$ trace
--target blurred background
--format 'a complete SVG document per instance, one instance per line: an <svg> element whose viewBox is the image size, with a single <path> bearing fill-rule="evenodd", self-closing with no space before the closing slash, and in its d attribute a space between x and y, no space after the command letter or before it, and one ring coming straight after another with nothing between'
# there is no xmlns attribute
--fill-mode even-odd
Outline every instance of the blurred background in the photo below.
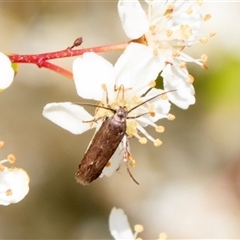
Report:
<svg viewBox="0 0 240 240"><path fill-rule="evenodd" d="M206 44L199 44L185 51L196 58L205 52L209 57L207 71L193 64L188 64L188 71L195 77L196 103L185 111L173 106L171 112L177 118L173 121L162 120L160 124L165 126L165 132L158 137L164 142L160 148L156 148L150 143L142 148L136 140L131 140L132 153L137 162L132 174L140 182L139 187L131 180L124 166L110 178L102 178L85 187L76 183L74 175L91 138L93 131L76 136L60 128L42 116L42 109L48 102L80 101L72 81L45 69L38 69L35 65L20 64L18 73L11 87L0 94L0 139L6 142L0 153L0 159L4 158L10 153L14 153L17 159L15 166L24 168L30 176L30 191L23 201L7 206L0 206L0 238L9 239L19 238L26 239L46 238L51 239L112 239L108 226L108 218L112 207L122 208L128 216L131 227L138 223L144 225L144 232L139 235L145 239L156 239L160 232L166 232L169 238L181 239L188 238L240 238L240 69L240 26L240 3L212 1L202 5L202 14L210 13L212 18L204 23L203 32L215 31L217 34ZM44 2L0 2L0 50L6 53L30 54L61 50L71 46L76 37L83 37L83 47L99 46L114 43L122 42L127 40L118 17L116 1ZM74 58L52 61L70 70ZM121 52L111 54L101 54L114 64ZM156 136L152 128L147 128L149 132Z"/></svg>

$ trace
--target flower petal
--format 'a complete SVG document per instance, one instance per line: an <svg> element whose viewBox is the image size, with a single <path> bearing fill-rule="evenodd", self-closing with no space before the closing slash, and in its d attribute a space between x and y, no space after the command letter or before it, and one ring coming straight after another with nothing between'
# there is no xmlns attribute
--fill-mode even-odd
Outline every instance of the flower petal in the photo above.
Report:
<svg viewBox="0 0 240 240"><path fill-rule="evenodd" d="M109 161L110 163L110 165L105 167L102 172L100 176L101 177L105 176L109 177L115 173L119 167L123 159L122 149L121 144L120 144L113 155Z"/></svg>
<svg viewBox="0 0 240 240"><path fill-rule="evenodd" d="M120 19L121 19L123 28L127 36L131 39L136 39L142 36L148 29L148 22L147 17L138 0L133 0L129 1L123 0L119 0L118 5L118 11Z"/></svg>
<svg viewBox="0 0 240 240"><path fill-rule="evenodd" d="M87 123L83 123L83 121L91 121L93 118L82 106L76 105L70 102L66 102L62 103L50 103L45 106L43 112L43 116L66 130L67 130L74 134L80 134L90 129L91 128L95 127L95 123L91 126Z"/></svg>
<svg viewBox="0 0 240 240"><path fill-rule="evenodd" d="M161 59L154 56L153 49L144 45L135 43L130 43L127 47L124 52L119 58L116 63L114 67L116 74L117 78L116 85L117 86L123 85L125 89L129 88L134 90L133 94L140 96L146 92L149 88L149 82L156 79L160 71L163 69L164 63Z"/></svg>
<svg viewBox="0 0 240 240"><path fill-rule="evenodd" d="M0 52L0 91L10 86L14 78L14 71L12 67L11 66L11 62L9 58L4 54Z"/></svg>
<svg viewBox="0 0 240 240"><path fill-rule="evenodd" d="M93 99L98 101L105 100L106 96L103 90L103 84L105 84L107 88L110 99L112 97L115 81L115 73L112 64L110 63L102 57L92 52L87 52L89 53L84 53L82 57L75 59L73 63L73 75L78 95L83 98L88 99Z"/></svg>
<svg viewBox="0 0 240 240"><path fill-rule="evenodd" d="M195 91L194 90L193 85L187 82L188 72L186 69L179 69L177 68L173 65L168 64L164 70L163 71L161 75L163 78L164 84L164 88L166 91L175 89L176 91L168 93L167 94L169 100L179 107L183 109L186 109L191 105L195 103L195 99L194 95Z"/></svg>
<svg viewBox="0 0 240 240"><path fill-rule="evenodd" d="M111 234L114 238L115 239L126 239L128 240L135 239L134 235L131 230L129 224L127 217L123 211L122 209L118 209L114 207L111 211L109 218L109 226Z"/></svg>
<svg viewBox="0 0 240 240"><path fill-rule="evenodd" d="M18 168L10 168L4 167L3 171L0 171L0 204L5 206L10 204L12 203L16 203L20 201L25 197L29 190L29 177L25 170Z"/></svg>

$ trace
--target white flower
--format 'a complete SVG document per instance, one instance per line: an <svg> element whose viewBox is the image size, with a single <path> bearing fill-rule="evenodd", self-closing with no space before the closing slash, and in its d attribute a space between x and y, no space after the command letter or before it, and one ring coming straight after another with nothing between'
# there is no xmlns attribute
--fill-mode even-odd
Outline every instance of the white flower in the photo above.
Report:
<svg viewBox="0 0 240 240"><path fill-rule="evenodd" d="M85 53L83 56L76 59L73 64L73 75L78 95L83 98L96 100L98 105L112 108L114 110L123 105L129 110L144 101L159 94L163 93L163 90L151 88L155 86L155 82L150 80L154 79L151 71L147 71L143 68L144 62L140 64L133 64L128 61L128 55L136 45L133 45L133 48L129 47L120 57L114 67L108 61L94 53ZM113 116L113 112L102 108L96 108L95 115L91 116L84 108L78 105L67 102L65 103L50 103L45 106L43 112L44 116L61 127L75 134L80 134L92 128L98 129L105 117ZM129 137L137 137L141 143L146 143L148 138L157 146L161 145L161 141L149 135L144 128L149 125L155 127L156 131L160 132L163 128L154 123L161 118L167 118L170 108L170 104L165 95L169 95L166 93L133 110L127 117L134 117L144 113L145 115L132 119L127 119L127 133ZM119 154L120 150L115 151L119 153L112 155L110 167L105 167L103 174L109 176L119 167L119 163L123 160L122 154ZM98 120L97 122L87 123L82 121L90 121L94 119ZM141 137L140 133L146 136Z"/></svg>
<svg viewBox="0 0 240 240"><path fill-rule="evenodd" d="M15 159L14 155L10 154L9 154L7 158L8 159L0 160L0 204L6 206L12 203L16 203L22 200L27 194L29 190L29 177L25 170L24 170L20 168L9 168L5 166L3 166L3 163L7 162L12 163L16 160ZM3 141L0 141L0 149L3 145Z"/></svg>
<svg viewBox="0 0 240 240"><path fill-rule="evenodd" d="M129 240L135 240L137 236L138 233L141 232L142 229L138 231L134 232L136 233L134 235L130 227L127 217L122 209L118 209L114 207L111 211L109 218L109 227L111 234L114 238L116 240L126 239ZM137 225L138 230L139 229L141 225Z"/></svg>
<svg viewBox="0 0 240 240"><path fill-rule="evenodd" d="M11 62L9 58L4 54L0 52L0 91L3 90L11 85L12 82L14 77L14 71L12 67L11 66Z"/></svg>
<svg viewBox="0 0 240 240"><path fill-rule="evenodd" d="M159 64L154 72L156 73L155 78L162 71L164 89L167 91L175 88L177 91L169 93L170 98L173 103L182 108L185 109L190 105L195 103L194 90L192 85L193 77L189 75L186 66L186 62L193 62L200 65L204 68L206 67L205 62L207 58L205 54L199 59L195 59L182 52L183 49L192 45L198 42L206 42L207 38L199 34L199 31L202 21L206 19L199 12L200 1L193 1L189 0L183 1L169 0L144 0L149 5L146 14L145 14L138 0L133 0L129 1L125 0L119 0L118 5L118 10L120 18L122 22L123 28L127 36L132 39L137 39L137 42L142 43L143 45L141 50L147 59L154 58ZM132 56L132 62L137 53L133 51ZM191 77L192 81L188 81ZM171 82L174 78L174 83Z"/></svg>
<svg viewBox="0 0 240 240"><path fill-rule="evenodd" d="M139 224L135 225L134 227L135 233L133 234L129 224L128 219L123 210L122 209L118 209L114 207L115 208L112 208L109 218L109 226L110 232L114 239L117 240L125 240L123 239L130 240L140 240L143 238L137 238L138 233L142 232L143 230L143 226ZM165 240L168 238L167 237L166 233L163 232L159 234L158 240Z"/></svg>

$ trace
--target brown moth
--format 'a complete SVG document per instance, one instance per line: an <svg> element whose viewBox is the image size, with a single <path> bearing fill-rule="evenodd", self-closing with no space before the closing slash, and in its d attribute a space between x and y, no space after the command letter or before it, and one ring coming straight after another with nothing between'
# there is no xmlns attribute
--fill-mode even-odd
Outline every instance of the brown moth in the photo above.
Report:
<svg viewBox="0 0 240 240"><path fill-rule="evenodd" d="M131 119L136 118L149 113L149 112L145 113L135 116L128 117L129 113L140 106L158 97L167 93L168 92L164 92L153 97L143 102L129 110L127 110L125 106L121 106L117 109L114 109L106 107L96 106L97 107L108 109L114 113L114 115L110 117L106 117L98 131L95 134L83 158L78 167L78 170L75 176L77 182L83 185L89 184L98 178L106 165L116 150L123 138L126 134L127 124L127 119ZM132 176L128 168L127 169L133 180L138 184L136 180ZM85 105L95 106L96 105L86 104ZM176 90L171 90L170 92Z"/></svg>

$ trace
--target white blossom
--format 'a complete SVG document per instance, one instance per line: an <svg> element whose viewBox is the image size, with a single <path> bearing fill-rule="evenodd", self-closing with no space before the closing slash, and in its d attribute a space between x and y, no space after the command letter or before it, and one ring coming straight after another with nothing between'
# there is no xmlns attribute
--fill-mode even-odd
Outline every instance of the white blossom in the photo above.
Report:
<svg viewBox="0 0 240 240"><path fill-rule="evenodd" d="M7 55L6 55L1 52L0 53L0 92L10 86L14 78L14 71L11 65L11 62Z"/></svg>
<svg viewBox="0 0 240 240"><path fill-rule="evenodd" d="M78 95L82 98L96 100L98 105L112 108L114 110L123 105L129 110L141 103L151 98L165 92L162 90L153 88L155 83L152 79L153 76L151 71L146 71L141 67L149 61L132 64L127 57L136 46L132 44L133 48L129 48L123 53L114 66L102 57L94 53L86 53L82 56L74 60L73 67L73 72L74 80ZM94 116L91 115L81 106L68 102L66 103L50 103L45 106L43 111L43 115L50 120L61 127L75 134L80 134L92 128L98 129L105 118L113 116L113 112L102 108L96 108ZM156 121L163 118L167 118L170 108L170 104L166 96L169 93L166 93L133 110L128 117L134 117L143 114L145 115L132 119L127 119L127 133L129 137L136 137L142 143L146 143L148 139L153 142L155 146L161 145L161 141L152 137L144 128L149 125L155 128L158 133L164 128L156 125ZM107 176L111 175L118 167L123 158L122 154L114 154L110 161L110 167L105 167L103 174ZM154 68L154 60L150 60ZM87 124L85 121L92 121ZM121 149L116 151L121 153ZM99 121L93 121L94 118Z"/></svg>
<svg viewBox="0 0 240 240"><path fill-rule="evenodd" d="M154 72L156 78L160 71L163 78L163 83L165 91L176 89L177 91L169 93L170 99L176 105L184 109L195 103L194 90L192 85L193 81L193 77L188 72L186 66L186 62L193 62L205 68L206 68L205 62L207 57L204 53L199 59L195 59L189 56L182 51L185 47L189 47L196 43L201 42L206 43L207 37L203 36L199 31L202 23L206 18L200 14L200 8L201 2L189 0L181 1L171 0L145 0L148 6L147 10L145 14L138 0L119 0L118 5L118 11L125 32L128 37L142 44L142 48L132 52L132 63L137 55L141 55L146 57L141 60L154 58L159 63ZM142 51L142 54L137 53L136 51Z"/></svg>
<svg viewBox="0 0 240 240"><path fill-rule="evenodd" d="M115 240L127 239L128 240L135 240L137 236L137 231L134 235L130 227L127 217L122 209L118 209L114 207L111 211L109 218L109 227L111 235L113 236Z"/></svg>

